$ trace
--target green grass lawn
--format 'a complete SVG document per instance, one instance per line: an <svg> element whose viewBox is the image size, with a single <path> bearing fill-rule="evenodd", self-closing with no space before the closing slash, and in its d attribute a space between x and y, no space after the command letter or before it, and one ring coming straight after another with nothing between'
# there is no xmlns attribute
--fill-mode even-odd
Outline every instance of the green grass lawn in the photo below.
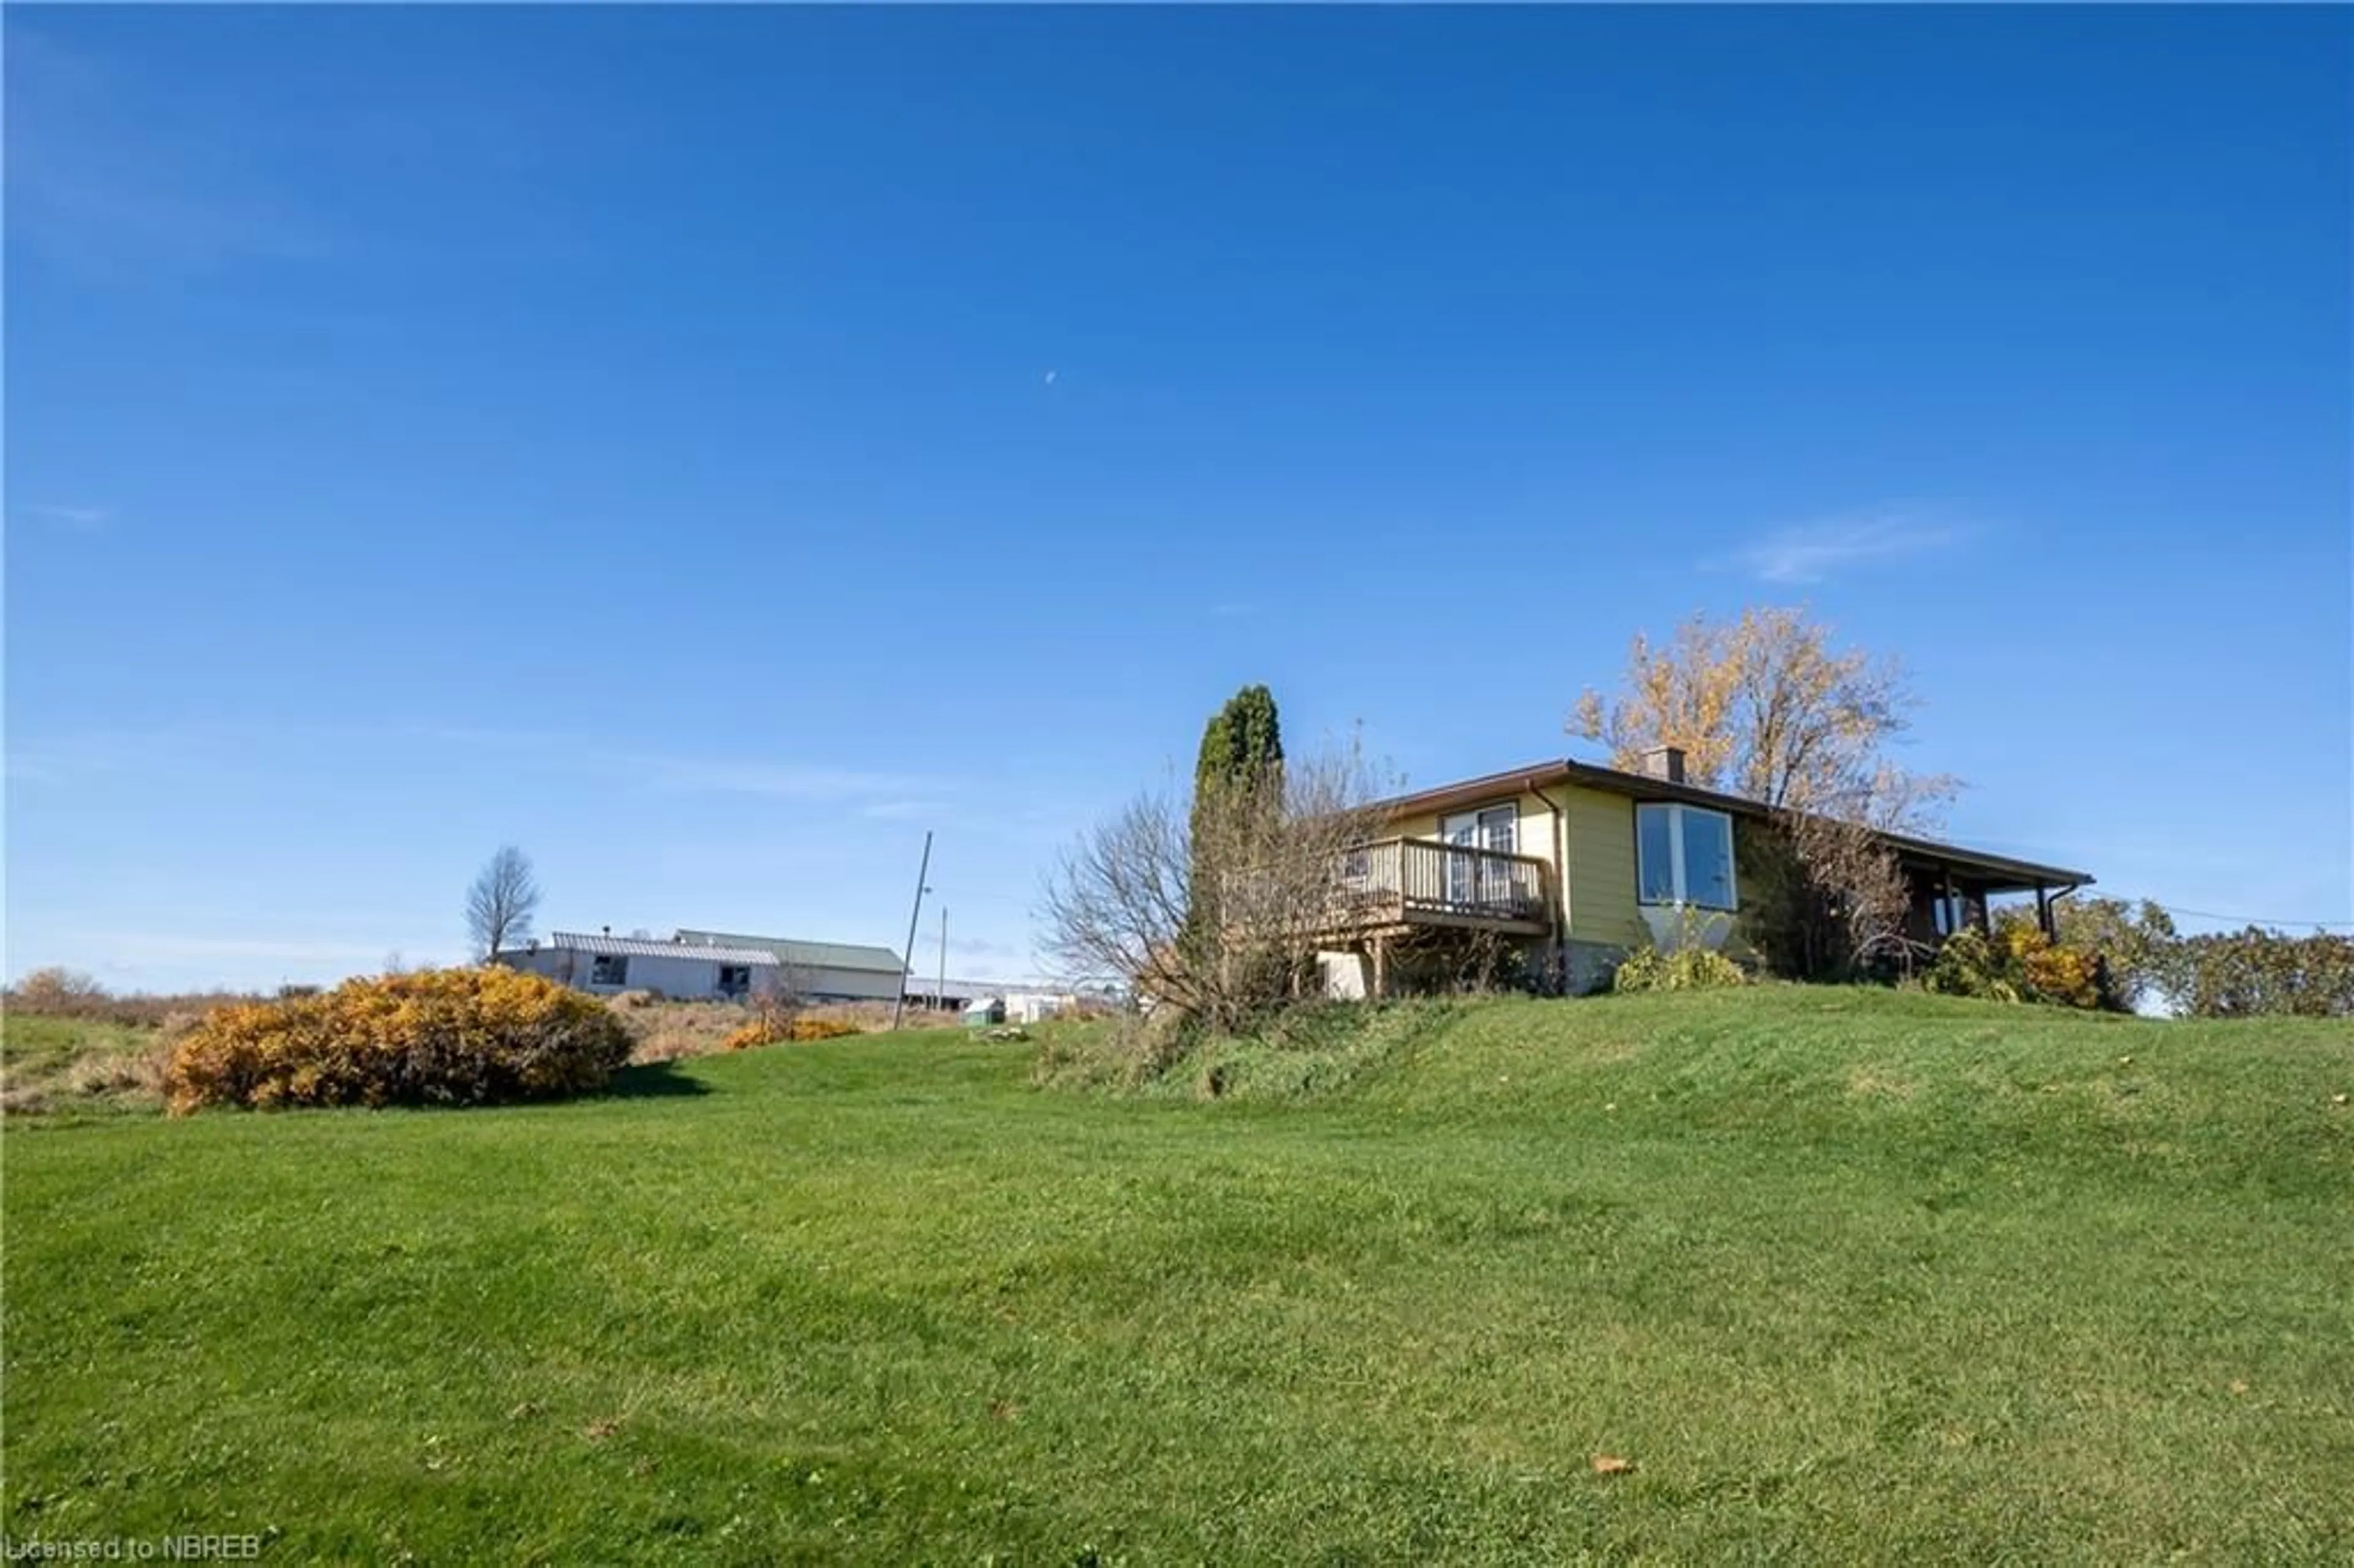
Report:
<svg viewBox="0 0 2354 1568"><path fill-rule="evenodd" d="M5 1140L5 1527L13 1539L263 1531L266 1561L1161 1562L2354 1562L2354 1040L2341 1024L2158 1024L1893 995L1789 989L1726 995L1482 1003L1426 1012L1409 1042L1341 1088L1308 1100L1104 1097L1030 1087L1028 1049L939 1036L872 1037L641 1069L614 1098L516 1110L11 1120Z"/></svg>

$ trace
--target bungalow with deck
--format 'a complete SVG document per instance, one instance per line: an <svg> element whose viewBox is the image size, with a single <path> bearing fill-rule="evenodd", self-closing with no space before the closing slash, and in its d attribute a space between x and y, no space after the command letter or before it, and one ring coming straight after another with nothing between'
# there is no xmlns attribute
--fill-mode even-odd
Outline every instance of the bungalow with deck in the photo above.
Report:
<svg viewBox="0 0 2354 1568"><path fill-rule="evenodd" d="M1596 988L1627 952L1648 944L1671 946L1689 936L1715 945L1741 939L1740 837L1772 822L1771 807L1686 782L1681 751L1664 746L1648 753L1640 773L1562 759L1418 791L1379 803L1383 835L1342 855L1320 963L1327 989L1338 995L1384 994L1390 987L1392 956L1443 932L1488 933L1509 941L1575 992ZM1986 926L1989 898L2032 894L2048 929L2052 900L2094 882L2087 873L1892 833L1887 836L1910 893L1909 935L1931 945L1967 924Z"/></svg>

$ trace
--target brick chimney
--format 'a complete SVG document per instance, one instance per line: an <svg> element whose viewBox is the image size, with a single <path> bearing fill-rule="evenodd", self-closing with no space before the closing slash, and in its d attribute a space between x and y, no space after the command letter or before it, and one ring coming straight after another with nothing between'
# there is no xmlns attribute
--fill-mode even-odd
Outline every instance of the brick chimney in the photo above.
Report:
<svg viewBox="0 0 2354 1568"><path fill-rule="evenodd" d="M1647 748L1642 754L1642 772L1649 777L1678 784L1685 782L1685 752L1681 747L1662 745Z"/></svg>

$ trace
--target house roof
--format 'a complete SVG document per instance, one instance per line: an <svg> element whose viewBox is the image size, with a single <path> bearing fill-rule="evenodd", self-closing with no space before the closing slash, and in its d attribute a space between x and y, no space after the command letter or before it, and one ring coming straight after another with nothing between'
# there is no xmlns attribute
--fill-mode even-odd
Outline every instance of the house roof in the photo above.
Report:
<svg viewBox="0 0 2354 1568"><path fill-rule="evenodd" d="M1378 801L1375 810L1389 818L1493 801L1497 797L1563 784L1579 784L1642 800L1672 801L1703 806L1754 819L1771 819L1772 809L1756 800L1702 787L1566 758L1556 758ZM2022 891L2039 888L2093 885L2094 876L2084 872L1907 835L1887 833L1881 836L1906 863L1952 870L1983 884L1988 892Z"/></svg>
<svg viewBox="0 0 2354 1568"><path fill-rule="evenodd" d="M827 969L877 972L898 976L905 967L901 955L890 949L874 946L819 942L681 928L676 935L684 940L739 948L754 948L769 954L777 961L801 969Z"/></svg>
<svg viewBox="0 0 2354 1568"><path fill-rule="evenodd" d="M776 967L777 957L764 949L685 940L631 938L557 932L550 934L546 945L550 948L584 952L596 956L653 957L679 958L755 967Z"/></svg>

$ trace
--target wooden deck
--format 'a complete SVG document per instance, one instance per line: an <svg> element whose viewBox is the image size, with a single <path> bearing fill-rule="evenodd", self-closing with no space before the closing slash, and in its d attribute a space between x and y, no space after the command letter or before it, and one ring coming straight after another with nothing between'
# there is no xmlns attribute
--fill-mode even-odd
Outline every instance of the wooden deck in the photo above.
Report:
<svg viewBox="0 0 2354 1568"><path fill-rule="evenodd" d="M1344 852L1339 858L1326 913L1329 930L1362 936L1418 927L1454 927L1522 935L1543 935L1551 929L1544 861L1532 857L1415 839L1381 840Z"/></svg>

